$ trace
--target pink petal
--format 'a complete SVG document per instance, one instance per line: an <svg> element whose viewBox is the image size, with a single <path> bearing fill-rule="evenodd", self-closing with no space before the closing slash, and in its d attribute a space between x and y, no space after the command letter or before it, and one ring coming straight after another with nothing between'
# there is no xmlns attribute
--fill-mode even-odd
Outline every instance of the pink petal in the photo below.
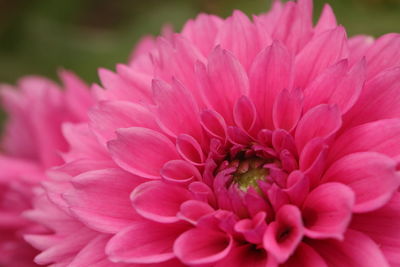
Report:
<svg viewBox="0 0 400 267"><path fill-rule="evenodd" d="M248 78L246 72L236 58L229 52L217 46L210 55L208 61L207 70L202 66L198 65L197 72L201 90L204 100L208 107L212 108L219 113L231 124L233 121L233 116L232 111L237 100L243 95L247 95L249 84Z"/></svg>
<svg viewBox="0 0 400 267"><path fill-rule="evenodd" d="M100 103L89 111L90 125L91 128L94 132L101 142L105 143L110 140L116 138L115 131L120 128L126 128L135 126L158 130L159 128L155 121L154 117L148 109L141 105L126 101L109 101Z"/></svg>
<svg viewBox="0 0 400 267"><path fill-rule="evenodd" d="M282 267L328 267L327 263L324 260L313 248L303 242L301 243L300 243L296 250L288 260L288 261L283 264Z"/></svg>
<svg viewBox="0 0 400 267"><path fill-rule="evenodd" d="M201 175L197 168L195 167L191 164L185 161L181 160L171 160L173 161L168 161L163 167L160 172L162 178L169 182L186 184L193 180L199 180L201 179Z"/></svg>
<svg viewBox="0 0 400 267"><path fill-rule="evenodd" d="M356 212L366 212L374 210L383 206L388 202L400 184L400 177L397 173L396 162L392 159L382 154L371 152L362 152L358 153L350 154L333 163L331 167L327 171L322 179L325 181L336 181L347 185L355 192L356 200L353 210Z"/></svg>
<svg viewBox="0 0 400 267"><path fill-rule="evenodd" d="M241 96L237 101L234 107L233 113L233 117L236 125L242 129L243 130L248 132L252 130L256 122L257 117L256 110L254 104L248 97L244 96Z"/></svg>
<svg viewBox="0 0 400 267"><path fill-rule="evenodd" d="M344 117L344 126L347 128L369 122L390 118L395 118L399 117L400 111L400 105L398 105L400 98L400 79L397 78L400 76L400 67L395 67L381 72L371 80L367 81L358 100L355 104Z"/></svg>
<svg viewBox="0 0 400 267"><path fill-rule="evenodd" d="M400 120L396 118L397 119L389 119L366 123L352 128L344 132L332 145L329 154L329 162L333 162L346 155L357 152L372 151L381 153L391 157L396 157L400 155Z"/></svg>
<svg viewBox="0 0 400 267"><path fill-rule="evenodd" d="M295 83L296 87L305 88L310 81L311 81L327 67L340 60L347 57L348 51L346 34L344 28L339 25L337 28L324 32L314 37L300 52L296 57L295 62L296 74ZM315 53L315 51L319 51L319 53Z"/></svg>
<svg viewBox="0 0 400 267"><path fill-rule="evenodd" d="M293 130L297 124L302 113L303 104L302 106L303 98L302 93L299 89L295 89L290 92L285 89L279 93L274 103L273 110L273 122L276 129L283 129L289 132Z"/></svg>
<svg viewBox="0 0 400 267"><path fill-rule="evenodd" d="M345 235L345 239L341 241L331 239L325 240L310 240L309 245L316 250L318 254L322 257L329 266L335 266L352 267L356 266L371 267L390 267L387 262L378 245L374 242L366 235L360 232L352 230L348 230Z"/></svg>
<svg viewBox="0 0 400 267"><path fill-rule="evenodd" d="M233 267L273 267L277 266L276 261L271 257L267 253L264 249L258 248L249 244L242 244L244 245L234 247L231 251L229 255L217 263L216 262L215 267L228 267L226 266Z"/></svg>
<svg viewBox="0 0 400 267"><path fill-rule="evenodd" d="M212 49L214 45L216 36L219 30L223 20L218 17L213 15L204 14L200 14L193 20L189 20L184 26L182 30L182 35L189 39L202 52L204 56L208 56Z"/></svg>
<svg viewBox="0 0 400 267"><path fill-rule="evenodd" d="M330 5L325 3L323 9L316 26L314 30L315 34L319 34L325 31L330 30L337 27L337 23L335 15Z"/></svg>
<svg viewBox="0 0 400 267"><path fill-rule="evenodd" d="M106 247L106 253L112 261L120 261L128 263L157 263L166 261L174 258L173 245L176 238L189 227L185 224L180 223L168 224L162 224L145 220L139 220L132 222L132 225L112 237Z"/></svg>
<svg viewBox="0 0 400 267"><path fill-rule="evenodd" d="M226 49L232 52L246 70L249 67L253 59L260 49L260 45L258 41L256 30L255 26L245 14L240 11L235 10L232 15L232 16L226 19L220 29L218 35L216 39L216 44L220 44L222 48Z"/></svg>
<svg viewBox="0 0 400 267"><path fill-rule="evenodd" d="M93 99L90 93L88 86L77 76L73 73L69 71L65 70L61 70L59 73L60 78L62 81L66 89L65 94L65 100L67 103L69 109L79 121L83 121L87 120L87 111L89 107L93 105Z"/></svg>
<svg viewBox="0 0 400 267"><path fill-rule="evenodd" d="M184 188L170 184L167 184L161 181L150 181L152 182L147 182L140 185L132 192L131 197L132 205L139 214L146 218L157 222L168 223L179 221L179 218L176 216L180 209L182 203L192 198L190 192Z"/></svg>
<svg viewBox="0 0 400 267"><path fill-rule="evenodd" d="M176 144L177 150L181 157L187 161L194 165L203 165L205 160L204 158L205 156L201 146L198 141L191 136L186 134L181 134L177 137Z"/></svg>
<svg viewBox="0 0 400 267"><path fill-rule="evenodd" d="M172 86L160 80L153 80L153 98L157 106L157 115L158 123L165 133L173 137L175 137L180 134L188 134L201 141L202 135L201 127L199 122L198 107L189 91L185 88L180 83L175 80L172 81Z"/></svg>
<svg viewBox="0 0 400 267"><path fill-rule="evenodd" d="M74 215L81 221L89 227L101 232L111 233L115 233L129 225L132 221L138 217L135 213L129 200L129 196L132 190L138 185L145 181L143 178L137 177L119 169L107 169L105 170L97 170L84 173L73 178L72 181L74 188L63 195Z"/></svg>
<svg viewBox="0 0 400 267"><path fill-rule="evenodd" d="M281 263L286 261L295 250L301 240L303 236L303 227L301 218L301 214L299 210L296 206L290 205L286 205L280 208L276 216L276 221L269 224L264 236L264 248L270 253Z"/></svg>
<svg viewBox="0 0 400 267"><path fill-rule="evenodd" d="M326 169L326 160L329 146L326 143L322 138L315 138L310 141L307 144L303 149L300 155L300 159L299 166L300 164L300 169L309 179L310 185L312 188L316 186L320 182L321 176Z"/></svg>
<svg viewBox="0 0 400 267"><path fill-rule="evenodd" d="M254 244L261 244L263 240L263 236L267 227L266 220L265 222L266 217L266 213L263 211L261 211L251 219L243 219L237 222L234 227L235 231L242 234L247 241Z"/></svg>
<svg viewBox="0 0 400 267"><path fill-rule="evenodd" d="M122 267L125 265L122 263L114 263L110 262L105 254L104 250L106 245L110 238L110 236L106 235L100 235L93 239L75 256L73 260L68 266L71 267L89 266L104 267L110 266L111 267Z"/></svg>
<svg viewBox="0 0 400 267"><path fill-rule="evenodd" d="M184 233L174 242L174 253L182 262L188 265L197 264L210 264L222 259L228 255L232 247L233 241L232 237L224 233L206 229L204 228L195 228Z"/></svg>
<svg viewBox="0 0 400 267"><path fill-rule="evenodd" d="M351 218L353 205L355 200L354 194L350 188L340 183L327 183L319 186L309 193L302 206L302 213L305 230L305 235L311 238L321 239L328 238L334 238L342 240Z"/></svg>
<svg viewBox="0 0 400 267"><path fill-rule="evenodd" d="M215 137L222 140L225 140L227 135L227 127L224 118L218 113L213 110L204 110L201 114L201 124L203 128L210 136Z"/></svg>
<svg viewBox="0 0 400 267"><path fill-rule="evenodd" d="M357 36L352 36L348 41L350 51L349 60L350 65L352 65L356 62L360 61L365 55L368 50L368 49L374 42L375 41L373 37L365 35L355 35Z"/></svg>
<svg viewBox="0 0 400 267"><path fill-rule="evenodd" d="M188 200L181 205L179 214L178 214L181 218L186 220L191 223L196 224L198 220L202 218L204 216L210 214L214 212L214 209L209 205L205 202L204 202L197 200Z"/></svg>
<svg viewBox="0 0 400 267"><path fill-rule="evenodd" d="M366 53L366 58L368 65L368 70L367 75L370 79L383 70L393 67L399 66L400 57L400 53L399 49L400 43L400 34L395 33L391 33L383 36L377 39L370 47Z"/></svg>
<svg viewBox="0 0 400 267"><path fill-rule="evenodd" d="M146 128L134 127L130 128L120 129L117 132L118 139L110 141L109 140L108 147L112 157L117 164L122 168L132 173L146 178L155 179L159 179L160 176L159 171L168 160L179 159L174 145L167 137L160 133Z"/></svg>
<svg viewBox="0 0 400 267"><path fill-rule="evenodd" d="M341 127L342 123L340 112L337 106L332 106L324 104L315 107L308 111L301 119L298 124L295 134L295 138L296 144L298 151L302 151L305 145L311 140L318 137L322 138L326 140L333 136Z"/></svg>
<svg viewBox="0 0 400 267"><path fill-rule="evenodd" d="M107 94L113 94L115 99L121 99L128 100L134 102L146 102L144 103L150 102L149 96L148 92L144 92L134 85L131 84L127 81L118 75L108 70L104 69L99 69L99 76L102 83L107 90Z"/></svg>
<svg viewBox="0 0 400 267"><path fill-rule="evenodd" d="M282 40L283 42L289 49L295 53L298 53L310 39L312 35L312 1L308 0L301 0L296 3L294 2L290 2L285 5L279 20L275 26L272 36L273 39Z"/></svg>
<svg viewBox="0 0 400 267"><path fill-rule="evenodd" d="M263 125L262 126L266 128L272 129L273 124L272 119L272 111L274 102L280 91L284 89L290 90L292 86L292 80L293 76L292 67L293 58L285 46L275 40L272 45L267 47L257 55L250 70L250 97L255 105Z"/></svg>
<svg viewBox="0 0 400 267"><path fill-rule="evenodd" d="M396 192L393 198L382 208L368 213L358 214L354 216L350 227L367 235L373 239L377 243L387 259L392 266L400 266L400 228L398 227L400 223L400 193Z"/></svg>

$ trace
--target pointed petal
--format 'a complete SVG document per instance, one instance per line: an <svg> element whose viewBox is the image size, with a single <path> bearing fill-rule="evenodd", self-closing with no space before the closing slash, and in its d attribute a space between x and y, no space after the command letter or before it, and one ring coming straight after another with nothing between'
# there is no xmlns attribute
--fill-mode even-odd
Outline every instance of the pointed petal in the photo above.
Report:
<svg viewBox="0 0 400 267"><path fill-rule="evenodd" d="M108 147L111 155L115 162L122 168L132 173L146 178L155 179L159 179L160 175L159 174L161 168L168 160L179 159L174 145L167 137L160 133L146 128L134 127L121 129L117 130L117 139L108 142Z"/></svg>
<svg viewBox="0 0 400 267"><path fill-rule="evenodd" d="M331 181L340 182L349 186L354 192L356 197L356 201L353 210L356 212L366 212L374 210L383 206L390 200L393 194L397 189L400 184L400 177L397 172L396 162L393 159L381 154L373 152L361 152L359 153L350 154L333 163L327 171L322 179L324 181Z"/></svg>
<svg viewBox="0 0 400 267"><path fill-rule="evenodd" d="M160 80L153 80L153 97L157 107L157 115L158 123L165 133L175 138L178 134L188 134L194 137L198 140L201 140L202 134L201 127L199 121L199 110L190 92L177 81L173 79L172 86Z"/></svg>
<svg viewBox="0 0 400 267"><path fill-rule="evenodd" d="M311 140L318 137L327 140L331 137L341 128L342 122L340 112L337 106L333 106L322 104L308 111L300 120L296 129L295 138L296 145L299 152L301 152L305 145Z"/></svg>
<svg viewBox="0 0 400 267"><path fill-rule="evenodd" d="M269 224L264 236L264 248L276 258L281 263L286 261L294 251L300 242L303 236L303 227L301 218L301 214L299 210L296 206L290 205L286 205L280 208L276 216L276 221Z"/></svg>
<svg viewBox="0 0 400 267"><path fill-rule="evenodd" d="M326 31L314 37L300 52L296 57L295 62L295 68L296 72L295 79L295 87L305 88L309 82L310 82L327 67L343 58L347 57L348 51L346 34L343 27L340 26L334 29ZM314 51L320 51L317 53Z"/></svg>
<svg viewBox="0 0 400 267"><path fill-rule="evenodd" d="M208 61L207 69L203 67L198 66L197 70L201 91L206 105L219 113L226 119L229 124L233 123L233 110L235 102L243 95L247 95L249 84L247 74L237 59L229 52L217 46L210 55Z"/></svg>
<svg viewBox="0 0 400 267"><path fill-rule="evenodd" d="M132 222L132 225L112 237L106 247L106 253L112 261L120 261L128 263L148 263L146 264L164 262L174 258L173 245L176 238L187 229L187 225L181 223L167 224L163 224L145 220L139 220Z"/></svg>
<svg viewBox="0 0 400 267"><path fill-rule="evenodd" d="M396 192L393 198L382 208L368 213L357 214L352 218L351 228L364 233L370 237L377 243L387 259L392 266L400 266L400 254L398 253L400 250L400 228L397 226L400 225L400 193Z"/></svg>
<svg viewBox="0 0 400 267"><path fill-rule="evenodd" d="M328 157L329 162L333 162L344 156L352 153L369 151L382 153L390 157L396 157L400 155L400 119L389 119L366 123L352 128L346 131L341 135L338 138L332 145Z"/></svg>
<svg viewBox="0 0 400 267"><path fill-rule="evenodd" d="M303 103L303 99L301 90L295 89L290 92L285 89L279 93L274 103L273 110L273 122L276 129L283 129L289 132L293 130L296 126L299 120L302 113Z"/></svg>
<svg viewBox="0 0 400 267"><path fill-rule="evenodd" d="M109 101L100 103L89 111L90 127L94 132L101 142L105 143L110 140L116 138L115 131L120 128L126 128L135 126L147 128L155 130L159 129L151 112L142 105L126 101Z"/></svg>
<svg viewBox="0 0 400 267"><path fill-rule="evenodd" d="M244 67L246 69L249 67L254 57L258 52L260 48L260 45L257 37L256 28L254 25L246 15L240 11L235 10L232 15L232 16L226 19L220 29L218 35L216 39L216 44L220 44L224 49L231 51Z"/></svg>
<svg viewBox="0 0 400 267"><path fill-rule="evenodd" d="M317 267L315 266L322 267L328 267L327 263L324 260L313 248L303 242L301 243L300 243L296 250L288 260L287 262L282 265L282 267Z"/></svg>
<svg viewBox="0 0 400 267"><path fill-rule="evenodd" d="M207 229L205 228L195 228L184 233L174 242L174 253L182 262L188 265L197 264L210 264L222 259L228 255L232 247L233 241L232 237L225 233Z"/></svg>
<svg viewBox="0 0 400 267"><path fill-rule="evenodd" d="M341 241L331 239L325 240L310 240L309 245L316 250L318 254L322 256L326 263L330 266L355 267L353 266L374 267L378 266L381 267L389 267L388 263L377 244L366 235L360 232L353 230L348 230L345 235L345 239Z"/></svg>
<svg viewBox="0 0 400 267"><path fill-rule="evenodd" d="M167 184L161 181L150 181L137 186L131 195L132 204L136 211L142 216L152 221L164 223L170 223L180 221L176 214L179 212L181 204L190 199L192 199L190 192L182 187L170 184Z"/></svg>
<svg viewBox="0 0 400 267"><path fill-rule="evenodd" d="M340 183L326 183L317 187L309 193L302 206L302 213L306 236L312 238L317 239L334 238L342 240L344 234L351 219L352 211L355 199L354 194L350 188Z"/></svg>
<svg viewBox="0 0 400 267"><path fill-rule="evenodd" d="M144 179L133 175L119 169L108 169L104 170L97 170L84 173L73 178L72 183L74 188L63 194L63 197L67 202L72 212L81 221L89 227L100 232L115 233L129 225L132 221L138 217L135 213L129 200L129 196L132 190L138 185L145 181Z"/></svg>
<svg viewBox="0 0 400 267"><path fill-rule="evenodd" d="M400 105L398 105L400 98L400 74L400 67L390 69L386 70L377 75L371 80L367 81L357 101L354 105L344 117L344 127L349 128L361 124L373 121L390 118L396 118L400 116Z"/></svg>
<svg viewBox="0 0 400 267"><path fill-rule="evenodd" d="M255 105L261 120L263 127L271 129L273 125L272 118L272 109L276 98L283 89L291 90L293 74L292 67L293 57L285 46L277 41L274 41L272 45L267 47L258 54L255 58L249 74L251 83L250 92L250 97Z"/></svg>

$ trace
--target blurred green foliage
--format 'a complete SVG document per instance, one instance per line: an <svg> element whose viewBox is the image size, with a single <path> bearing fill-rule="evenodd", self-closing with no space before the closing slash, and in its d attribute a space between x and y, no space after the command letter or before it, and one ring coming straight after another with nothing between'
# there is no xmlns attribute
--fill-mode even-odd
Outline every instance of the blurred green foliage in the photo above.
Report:
<svg viewBox="0 0 400 267"><path fill-rule="evenodd" d="M233 9L239 9L248 14L255 14L267 11L271 1L264 0L105 0L0 0L0 82L14 83L21 76L29 74L39 74L56 79L57 69L61 67L72 70L89 82L97 82L97 70L99 66L113 69L116 62L125 62L133 46L141 36L148 34L158 34L163 24L170 23L176 30L180 29L185 21L200 12L212 13L225 17L229 15ZM315 0L315 13L319 14L325 1L333 6L339 22L344 25L350 35L362 33L378 36L388 32L400 32L400 0Z"/></svg>

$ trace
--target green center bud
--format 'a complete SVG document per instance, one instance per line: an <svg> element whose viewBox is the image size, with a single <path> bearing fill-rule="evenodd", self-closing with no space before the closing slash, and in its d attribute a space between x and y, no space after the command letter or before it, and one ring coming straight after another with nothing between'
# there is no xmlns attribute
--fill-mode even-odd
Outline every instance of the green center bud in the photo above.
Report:
<svg viewBox="0 0 400 267"><path fill-rule="evenodd" d="M248 160L241 161L238 167L236 172L234 174L234 181L238 186L239 189L245 192L251 187L258 191L260 190L258 184L258 180L265 180L268 173L267 169L263 168L265 161L258 159L246 159Z"/></svg>

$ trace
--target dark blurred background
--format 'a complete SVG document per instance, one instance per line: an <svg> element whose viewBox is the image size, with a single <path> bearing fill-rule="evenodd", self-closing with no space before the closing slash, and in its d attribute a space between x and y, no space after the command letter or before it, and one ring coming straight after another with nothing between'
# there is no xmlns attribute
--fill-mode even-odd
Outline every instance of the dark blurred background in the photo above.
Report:
<svg viewBox="0 0 400 267"><path fill-rule="evenodd" d="M249 14L257 14L267 11L271 2L267 0L0 0L0 82L14 83L18 77L28 74L39 74L56 79L56 70L61 67L75 71L79 75L88 82L97 81L97 68L100 66L113 69L116 62L125 62L133 46L142 35L149 34L158 34L162 25L166 23L172 24L175 30L179 30L185 21L200 12L212 13L225 17L232 13L232 9L240 9ZM389 32L400 32L400 0L315 0L315 13L319 14L325 1L333 6L339 22L347 28L349 35L364 33L376 36Z"/></svg>

